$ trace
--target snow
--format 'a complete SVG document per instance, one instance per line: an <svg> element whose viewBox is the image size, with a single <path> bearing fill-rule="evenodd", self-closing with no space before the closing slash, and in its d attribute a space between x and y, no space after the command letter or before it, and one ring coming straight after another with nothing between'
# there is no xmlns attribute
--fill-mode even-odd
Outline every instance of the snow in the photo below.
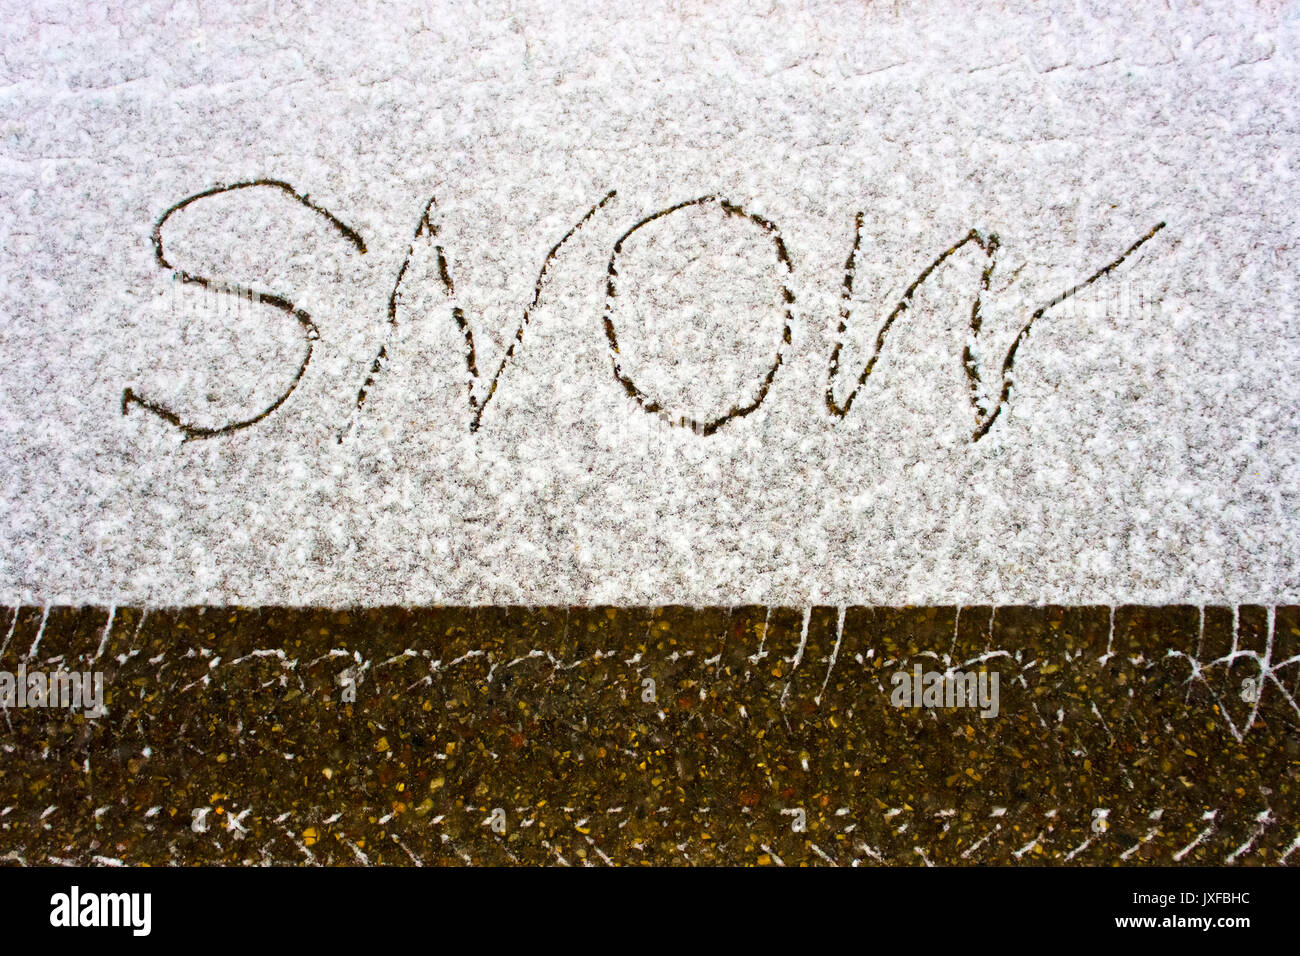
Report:
<svg viewBox="0 0 1300 956"><path fill-rule="evenodd" d="M1297 602L1300 453L1296 114L1300 12L1294 4L944 3L495 3L491 4L139 3L105 9L3 2L0 27L0 598L15 603L594 603L771 604ZM201 199L168 219L162 238L172 267L289 299L319 328L303 379L279 408L254 426L196 441L139 405L120 413L126 387L191 420L217 426L257 414L287 388L307 346L300 326L278 309L178 282L155 259L152 230L168 208L205 189L260 179L281 180L364 238L364 254L300 201L266 186ZM617 239L657 210L714 195L773 225L790 256L789 276L754 221L701 205L657 220L627 241L614 308L623 371L673 415L715 415L750 399L778 350L783 360L760 407L704 436L644 412L614 375L605 329L607 268ZM827 369L843 305L850 306L835 393L842 400L872 352L882 322L922 270L972 229L1000 240L976 338L968 327L986 253L970 243L937 268L890 331L877 365L843 419L827 412ZM1009 402L979 441L961 357L970 341L994 400L1004 355L1032 312L1119 256L1160 221L1167 225L1120 267L1043 315L1018 350ZM481 404L553 247L609 190L618 190L552 257L539 301L472 434L468 384ZM840 299L858 211L864 213L850 303ZM455 306L473 330L479 377L470 383ZM355 400L382 344L386 353L358 413ZM436 261L440 245L456 289L449 296ZM388 301L408 255L393 326ZM431 195L430 232L412 240ZM791 343L780 341L789 284Z"/></svg>

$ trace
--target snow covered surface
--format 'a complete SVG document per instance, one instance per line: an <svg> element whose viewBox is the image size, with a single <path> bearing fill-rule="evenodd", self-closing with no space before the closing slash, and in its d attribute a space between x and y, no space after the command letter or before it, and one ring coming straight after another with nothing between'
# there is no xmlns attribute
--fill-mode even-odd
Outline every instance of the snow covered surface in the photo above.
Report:
<svg viewBox="0 0 1300 956"><path fill-rule="evenodd" d="M626 2L442 4L213 3L33 4L4 0L0 21L0 596L9 602L264 603L1071 603L1300 601L1300 323L1297 314L1297 4L1079 2L1038 4ZM190 424L214 429L258 415L288 389L305 354L307 326L280 308L178 280L155 256L153 229L169 208L206 189L262 179L288 183L214 193L169 216L160 234L172 269L277 296L311 316L311 359L286 401L256 425L194 441L161 415L122 400L127 388ZM1018 349L1009 400L979 441L962 350L971 341L987 403L997 399L1004 356L1033 312L1112 262L1161 221L1167 224L1113 271L1043 313ZM919 273L972 230L999 241L995 262L972 240L937 267L889 330L876 366L843 418L827 410L828 357L842 336L835 402L852 390L886 319ZM664 419L714 420L752 401L780 353L762 404L705 435ZM607 298L607 270L618 239L653 213L706 196L629 234L617 255L617 296ZM618 337L620 370L647 398L639 405L612 370L606 306ZM467 400L466 340L453 308L474 333L477 375ZM548 260L550 249L612 189L613 196ZM526 325L488 400L484 398L527 308ZM851 297L841 296L857 233ZM388 299L406 264L392 324ZM319 209L355 232L364 254ZM969 334L976 293L984 327Z"/></svg>

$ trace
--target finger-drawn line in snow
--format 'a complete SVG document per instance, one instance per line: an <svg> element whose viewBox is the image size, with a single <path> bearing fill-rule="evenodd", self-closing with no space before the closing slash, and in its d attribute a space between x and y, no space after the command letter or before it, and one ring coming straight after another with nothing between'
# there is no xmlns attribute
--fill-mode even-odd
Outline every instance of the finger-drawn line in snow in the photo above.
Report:
<svg viewBox="0 0 1300 956"><path fill-rule="evenodd" d="M976 425L971 441L977 441L989 431L1010 396L1014 364L1019 349L1035 322L1048 311L1112 272L1167 225L1164 221L1157 223L1117 258L1033 312L1012 343L1002 363L1002 383L996 404L989 410L983 391L978 359L971 346L978 341L983 321L981 311L982 297L989 289L1000 241L996 234L990 234L986 240L975 229L944 251L926 267L906 290L879 330L872 355L865 364L852 390L840 404L835 398L834 385L840 370L840 358L851 313L851 301L856 262L861 242L863 215L860 211L857 215L854 244L845 266L837 339L830 357L825 402L829 412L841 419L847 415L855 399L874 369L883 349L888 333L895 322L910 306L917 291L941 265L968 243L972 243L984 251L988 261L982 273L970 313L970 337L963 348L962 363L968 380L970 400L976 416Z"/></svg>
<svg viewBox="0 0 1300 956"><path fill-rule="evenodd" d="M538 306L551 268L561 249L598 211L615 198L617 191L611 190L597 203L549 250L538 273L531 302L524 310L519 324L481 400L475 394L474 387L479 377L474 335L463 308L457 305L452 308L453 318L466 343L465 361L469 377L466 387L471 416L470 431L475 432L480 426L483 414L495 393L501 376L523 338L533 312ZM429 216L435 205L435 197L430 197L424 208L405 259L400 267L388 305L389 327L387 336L371 366L370 372L358 393L349 423L338 435L339 443L354 429L363 407L368 390L373 384L387 357L387 346L396 328L401 285L415 251L415 241L423 237L438 238L439 229ZM454 300L455 288L444 247L439 243L435 247L439 276L446 295Z"/></svg>
<svg viewBox="0 0 1300 956"><path fill-rule="evenodd" d="M244 298L276 308L295 319L304 330L305 350L303 358L287 388L264 409L255 415L220 426L205 426L183 420L181 416L162 403L146 398L129 386L124 389L121 401L121 413L126 416L133 403L154 414L180 430L185 441L229 434L254 425L274 413L289 397L302 379L311 360L314 342L319 338L319 330L309 314L284 297L174 268L164 254L162 229L171 216L201 199L238 190L263 187L279 190L322 218L363 255L366 251L365 243L359 234L324 208L311 202L308 195L299 193L289 184L280 180L261 179L211 187L184 199L168 208L156 222L152 235L156 261L161 268L172 272L175 279L184 284L194 284L206 290Z"/></svg>
<svg viewBox="0 0 1300 956"><path fill-rule="evenodd" d="M604 326L614 378L638 407L673 426L687 428L705 436L758 409L768 395L792 339L794 294L789 281L795 266L777 224L717 195L706 195L666 207L639 220L616 240L606 268ZM781 294L784 318L780 340L753 396L734 403L726 413L708 419L673 413L634 382L625 370L615 324L620 256L626 255L625 244L634 233L679 211L711 207L724 212L724 221L736 220L756 225L771 238L782 275ZM986 435L1010 399L1016 357L1035 323L1048 311L1110 274L1166 227L1159 221L1113 260L1035 310L1014 339L1003 359L1000 390L994 402L985 392L976 348L983 323L983 298L989 289L1001 240L995 233L986 237L974 228L930 263L907 288L878 331L874 349L844 401L836 400L835 390L852 310L853 283L860 251L864 213L856 213L853 247L845 264L837 337L829 359L824 405L835 419L845 418L881 356L890 328L912 305L916 293L939 268L969 243L982 250L987 258L970 311L970 334L961 357L976 421L972 443ZM347 423L336 433L339 443L355 430L365 405L389 357L400 308L402 286L421 240L432 242L442 289L451 303L451 317L464 338L470 433L477 432L504 372L519 347L560 252L577 232L617 196L611 189L551 247L540 268L532 297L481 398L474 390L480 378L474 334L461 305L457 303L449 258L432 215L436 205L432 196L424 206L389 297L385 334L355 398ZM320 332L311 316L284 297L174 269L163 253L162 228L173 214L199 200L239 189L272 186L324 218L363 254L367 249L359 234L284 181L263 179L209 188L174 204L160 218L152 231L156 261L182 282L266 303L294 317L304 329L306 352L288 387L261 412L222 426L205 426L189 422L166 404L143 397L131 387L124 389L121 405L124 416L134 403L181 430L184 440L223 436L259 423L282 406L303 378Z"/></svg>
<svg viewBox="0 0 1300 956"><path fill-rule="evenodd" d="M669 424L689 429L701 435L710 435L732 420L748 415L757 409L765 399L783 362L783 350L791 344L793 319L791 308L796 299L788 284L793 271L793 265L780 232L774 223L712 194L676 204L644 218L629 229L616 241L607 266L606 298L604 327L611 354L613 373L626 392L645 412L656 415ZM733 404L729 411L715 418L704 420L685 415L672 416L662 403L650 397L624 372L620 363L620 350L614 322L614 303L617 296L618 259L627 240L641 229L662 218L691 207L718 207L726 216L744 219L756 225L772 239L778 263L785 269L781 288L784 310L782 333L772 363L764 375L753 398L747 402Z"/></svg>

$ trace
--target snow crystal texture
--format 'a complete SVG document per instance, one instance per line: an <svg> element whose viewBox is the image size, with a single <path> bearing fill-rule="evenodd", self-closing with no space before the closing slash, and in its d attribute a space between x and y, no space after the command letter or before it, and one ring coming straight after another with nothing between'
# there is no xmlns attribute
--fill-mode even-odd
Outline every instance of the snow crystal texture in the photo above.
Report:
<svg viewBox="0 0 1300 956"><path fill-rule="evenodd" d="M1300 327L1296 313L1299 6L1293 3L1135 3L741 2L237 3L3 4L0 19L0 597L11 602L136 603L778 604L1295 602L1300 599ZM999 403L1004 380L1011 386L991 427L973 441L980 415ZM1146 238L1107 274L1055 302ZM973 238L908 288L972 229Z"/></svg>

